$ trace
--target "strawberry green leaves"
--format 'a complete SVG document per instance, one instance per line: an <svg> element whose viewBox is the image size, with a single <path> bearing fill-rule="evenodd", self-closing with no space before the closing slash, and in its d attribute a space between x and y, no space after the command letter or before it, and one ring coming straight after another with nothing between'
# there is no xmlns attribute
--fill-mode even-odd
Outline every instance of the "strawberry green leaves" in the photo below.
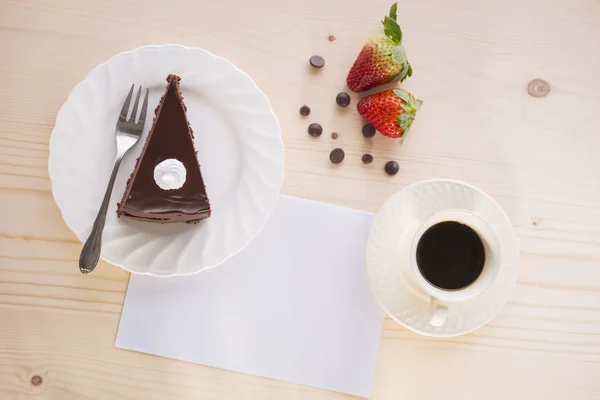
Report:
<svg viewBox="0 0 600 400"><path fill-rule="evenodd" d="M406 103L408 103L410 101L410 97L408 93L400 89L394 89L393 91L396 95L398 97L404 101Z"/></svg>
<svg viewBox="0 0 600 400"><path fill-rule="evenodd" d="M408 113L400 113L398 117L398 121L400 128L404 129L406 131L410 126L414 118L415 117L411 117Z"/></svg>
<svg viewBox="0 0 600 400"><path fill-rule="evenodd" d="M421 100L415 98L412 94L408 93L401 89L393 89L394 94L404 102L400 105L408 112L412 112L416 113L420 108L422 104ZM409 107L407 108L404 107Z"/></svg>
<svg viewBox="0 0 600 400"><path fill-rule="evenodd" d="M397 20L397 7L398 5L396 1L395 3L393 3L390 9L389 13L389 17L394 20Z"/></svg>
<svg viewBox="0 0 600 400"><path fill-rule="evenodd" d="M397 63L402 65L402 69L390 82L404 81L408 77L412 76L412 68L408 62L406 54L404 47L400 44L401 45L397 45L392 53L392 57L393 61Z"/></svg>
<svg viewBox="0 0 600 400"><path fill-rule="evenodd" d="M394 94L402 100L400 106L404 112L402 112L398 115L397 120L400 128L404 130L401 142L408 132L415 118L417 112L421 107L423 102L421 100L417 99L411 94L404 91L400 89L393 89Z"/></svg>
<svg viewBox="0 0 600 400"><path fill-rule="evenodd" d="M402 82L408 77L412 76L412 66L408 63L404 65L402 70L394 77L392 79L389 83L398 82Z"/></svg>
<svg viewBox="0 0 600 400"><path fill-rule="evenodd" d="M417 112L421 107L423 102L423 101L419 99L415 99L415 97L411 94L410 93L411 103L415 105L414 106Z"/></svg>
<svg viewBox="0 0 600 400"><path fill-rule="evenodd" d="M397 3L393 3L390 9L389 15L384 17L382 23L384 27L384 32L387 37L391 39L394 43L399 45L402 41L402 32L400 27L396 20L397 18Z"/></svg>
<svg viewBox="0 0 600 400"><path fill-rule="evenodd" d="M399 44L402 40L402 32L399 25L396 21L392 19L387 15L382 22L384 26L384 31L385 35L391 39L395 43Z"/></svg>
<svg viewBox="0 0 600 400"><path fill-rule="evenodd" d="M402 64L406 63L407 62L407 58L405 50L403 46L401 45L397 45L399 46L395 47L392 53L392 59L396 62Z"/></svg>

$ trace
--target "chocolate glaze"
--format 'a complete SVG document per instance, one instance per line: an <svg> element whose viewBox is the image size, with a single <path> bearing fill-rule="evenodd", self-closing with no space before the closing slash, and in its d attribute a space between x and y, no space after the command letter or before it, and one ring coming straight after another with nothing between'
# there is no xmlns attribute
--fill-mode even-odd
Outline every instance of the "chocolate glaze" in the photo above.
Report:
<svg viewBox="0 0 600 400"><path fill-rule="evenodd" d="M193 134L186 116L186 109L179 88L180 77L174 75L167 76L168 87L155 112L155 118L140 157L128 182L122 201L118 204L117 215L144 221L164 223L173 222L189 222L194 223L209 217L211 213L210 205L193 142ZM157 164L170 157L179 160L186 169L186 180L182 188L171 190L163 190L154 181L154 169Z"/></svg>

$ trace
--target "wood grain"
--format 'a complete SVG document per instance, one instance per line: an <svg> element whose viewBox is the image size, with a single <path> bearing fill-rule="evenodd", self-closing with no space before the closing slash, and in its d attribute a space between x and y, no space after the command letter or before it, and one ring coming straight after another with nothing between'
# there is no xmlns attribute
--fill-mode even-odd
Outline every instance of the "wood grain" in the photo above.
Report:
<svg viewBox="0 0 600 400"><path fill-rule="evenodd" d="M48 142L56 113L71 89L92 67L119 52L145 44L176 43L202 47L227 58L251 75L270 99L282 125L286 151L284 193L374 211L395 191L422 178L447 177L467 181L490 193L508 213L518 233L522 257L517 289L505 310L487 326L462 338L439 340L420 337L386 319L372 399L599 399L600 389L600 123L596 113L600 106L600 3L595 0L537 0L482 2L473 0L400 2L399 18L405 34L404 43L416 74L404 86L425 101L409 138L402 147L382 136L366 142L359 133L362 123L353 106L341 111L335 104L335 95L344 89L345 74L367 36L381 31L379 21L389 6L389 0L232 1L175 0L167 4L154 0L0 0L0 399L341 399L349 396L117 349L113 345L129 274L103 262L92 276L81 276L76 268L80 244L63 222L52 197L47 170ZM548 81L553 89L546 98L528 96L527 84L536 77ZM327 161L330 149L343 146L347 159L335 168ZM382 165L393 158L401 164L401 172L391 179L384 174ZM320 53L328 64L317 73L308 67L309 56ZM325 134L317 140L305 134L310 121L323 124ZM305 103L313 109L309 118L299 117L298 108ZM366 168L359 159L368 151L376 161ZM332 131L340 133L337 141L329 138Z"/></svg>

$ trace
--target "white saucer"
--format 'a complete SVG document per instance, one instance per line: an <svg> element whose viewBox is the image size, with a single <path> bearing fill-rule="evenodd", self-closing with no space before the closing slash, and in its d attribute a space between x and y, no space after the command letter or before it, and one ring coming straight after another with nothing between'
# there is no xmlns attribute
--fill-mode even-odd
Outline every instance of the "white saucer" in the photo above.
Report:
<svg viewBox="0 0 600 400"><path fill-rule="evenodd" d="M250 77L226 60L201 49L175 45L143 46L117 55L92 70L72 91L57 115L56 124L50 139L49 170L53 195L65 221L81 241L86 241L105 192L116 153L115 125L124 100L133 82L149 89L149 116L153 112L166 88L166 76L172 73L181 76L181 89L194 135L195 144L212 210L210 218L195 225L181 224L162 225L117 218L116 209L152 124L148 122L144 128L144 136L125 157L119 171L112 195L103 236L102 258L131 272L159 276L188 275L219 265L242 249L259 233L274 210L283 180L284 151L279 124L267 98L256 86Z"/></svg>
<svg viewBox="0 0 600 400"><path fill-rule="evenodd" d="M372 291L379 304L396 322L417 333L435 337L450 337L469 333L484 325L492 319L502 310L515 287L518 264L518 248L515 232L506 214L493 199L480 190L472 186L458 181L440 179L419 182L405 188L394 195L384 204L375 217L368 241L366 264ZM450 305L446 323L440 327L430 325L429 296L418 284L410 263L410 243L417 229L427 216L444 209L462 209L478 215L485 219L496 233L500 245L501 263L500 270L496 279L490 289L473 299Z"/></svg>

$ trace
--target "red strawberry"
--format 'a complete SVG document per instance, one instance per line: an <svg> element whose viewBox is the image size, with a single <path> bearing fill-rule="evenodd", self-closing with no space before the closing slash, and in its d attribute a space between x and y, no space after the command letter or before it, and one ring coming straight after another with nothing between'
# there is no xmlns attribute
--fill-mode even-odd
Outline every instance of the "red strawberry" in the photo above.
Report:
<svg viewBox="0 0 600 400"><path fill-rule="evenodd" d="M422 105L422 101L417 99L411 94L401 89L389 89L373 95L362 98L357 105L359 114L384 135L393 138L400 138L400 144L403 142L419 109Z"/></svg>
<svg viewBox="0 0 600 400"><path fill-rule="evenodd" d="M389 16L385 16L383 22L385 35L376 35L370 38L364 46L354 63L347 77L347 86L352 90L356 92L361 92L380 85L397 81L401 82L412 75L412 68L407 60L405 51L402 45L402 32L397 21L397 3L394 3L390 8Z"/></svg>

